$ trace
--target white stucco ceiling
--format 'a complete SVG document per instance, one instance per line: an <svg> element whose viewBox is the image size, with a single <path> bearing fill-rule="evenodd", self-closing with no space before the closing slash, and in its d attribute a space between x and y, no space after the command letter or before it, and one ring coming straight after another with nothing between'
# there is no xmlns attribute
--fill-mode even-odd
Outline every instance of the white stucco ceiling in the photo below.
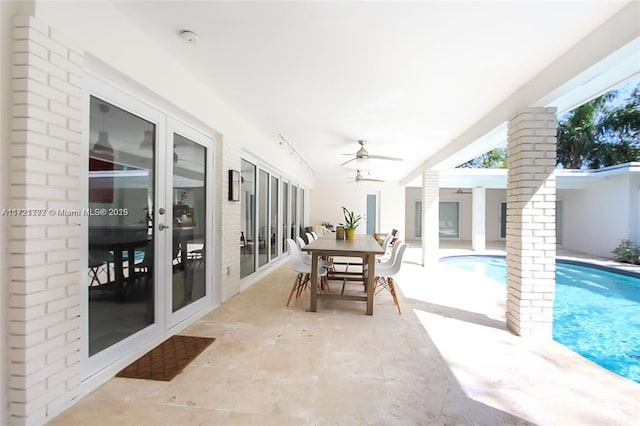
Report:
<svg viewBox="0 0 640 426"><path fill-rule="evenodd" d="M371 177L398 180L406 177L429 158L468 130L594 30L626 6L626 2L549 2L272 2L117 2L117 7L177 59L188 66L226 103L275 140L282 133L314 170L318 179L353 176L354 172L338 166L348 158L343 153L354 153L358 150L357 139L367 139L369 154L404 157L403 163L378 162L372 165ZM198 44L186 44L177 35L187 28L200 36Z"/></svg>

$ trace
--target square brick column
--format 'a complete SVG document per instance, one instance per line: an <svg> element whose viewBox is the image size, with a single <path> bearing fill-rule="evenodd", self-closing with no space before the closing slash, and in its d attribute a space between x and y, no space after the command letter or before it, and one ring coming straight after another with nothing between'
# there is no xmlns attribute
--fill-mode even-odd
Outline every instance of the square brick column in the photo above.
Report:
<svg viewBox="0 0 640 426"><path fill-rule="evenodd" d="M552 339L553 304L555 285L555 258L556 254L555 223L556 182L555 178L557 121L555 108L529 108L515 114L509 119L508 139L507 232L507 327L518 335Z"/></svg>
<svg viewBox="0 0 640 426"><path fill-rule="evenodd" d="M7 292L7 340L8 414L10 424L42 424L65 407L78 395L80 386L80 344L81 320L80 274L88 269L80 260L81 218L65 215L60 211L81 209L82 150L83 54L69 48L46 26L31 17L17 16L13 20L12 37L11 135L8 146L9 184L7 223L9 228L7 241L9 280Z"/></svg>
<svg viewBox="0 0 640 426"><path fill-rule="evenodd" d="M427 170L423 172L422 187L422 264L426 266L438 263L439 259L438 251L439 249L439 171Z"/></svg>

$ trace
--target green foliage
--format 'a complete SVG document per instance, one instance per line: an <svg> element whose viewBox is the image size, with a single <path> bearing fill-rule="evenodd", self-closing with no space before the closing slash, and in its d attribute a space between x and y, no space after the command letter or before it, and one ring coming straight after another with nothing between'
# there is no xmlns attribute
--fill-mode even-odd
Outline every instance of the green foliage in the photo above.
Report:
<svg viewBox="0 0 640 426"><path fill-rule="evenodd" d="M507 152L506 148L495 148L476 158L466 162L458 166L458 168L488 168L507 169Z"/></svg>
<svg viewBox="0 0 640 426"><path fill-rule="evenodd" d="M361 215L356 216L354 212L353 211L349 211L347 208L343 206L342 208L345 220L345 221L346 222L337 224L346 227L344 228L349 228L356 229L361 219Z"/></svg>
<svg viewBox="0 0 640 426"><path fill-rule="evenodd" d="M640 264L640 246L636 244L629 240L622 240L618 247L617 247L612 251L615 255L615 260L626 263L635 264Z"/></svg>
<svg viewBox="0 0 640 426"><path fill-rule="evenodd" d="M569 169L589 168L593 169L640 160L640 84L622 104L612 107L611 102L615 100L618 95L617 91L610 91L574 109L560 118L558 128L557 165Z"/></svg>

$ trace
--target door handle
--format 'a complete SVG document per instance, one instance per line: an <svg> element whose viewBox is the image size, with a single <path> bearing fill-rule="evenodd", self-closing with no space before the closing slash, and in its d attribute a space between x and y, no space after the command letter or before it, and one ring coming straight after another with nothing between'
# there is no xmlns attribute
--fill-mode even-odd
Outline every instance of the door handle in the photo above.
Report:
<svg viewBox="0 0 640 426"><path fill-rule="evenodd" d="M170 226L163 224L159 224L159 230L161 230L161 231L169 228Z"/></svg>

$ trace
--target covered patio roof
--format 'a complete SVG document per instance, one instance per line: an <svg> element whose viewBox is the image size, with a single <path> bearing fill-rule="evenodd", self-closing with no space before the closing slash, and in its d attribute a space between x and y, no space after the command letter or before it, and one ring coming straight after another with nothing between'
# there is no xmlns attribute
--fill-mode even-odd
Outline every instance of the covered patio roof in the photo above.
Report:
<svg viewBox="0 0 640 426"><path fill-rule="evenodd" d="M442 172L439 177L439 184L441 188L469 188L480 187L490 189L506 189L507 185L507 169L485 169L457 168ZM562 189L567 189L584 187L590 183L601 179L605 179L610 176L626 173L636 174L640 173L640 162L632 162L598 169L573 170L559 169L555 171L557 182L557 188Z"/></svg>

